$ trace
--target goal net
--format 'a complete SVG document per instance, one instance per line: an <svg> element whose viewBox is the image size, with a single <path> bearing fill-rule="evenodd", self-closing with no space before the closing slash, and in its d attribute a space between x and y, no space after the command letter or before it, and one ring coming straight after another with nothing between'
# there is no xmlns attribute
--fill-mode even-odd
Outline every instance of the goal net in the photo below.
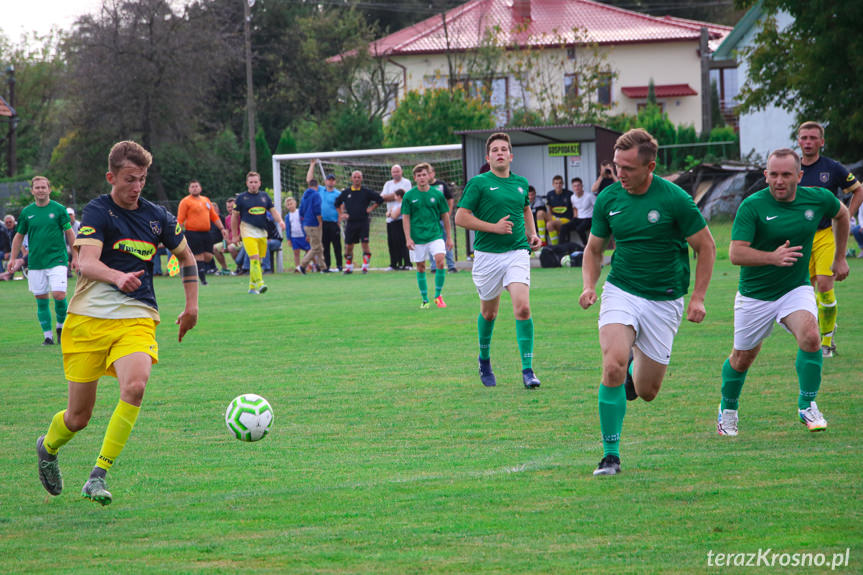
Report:
<svg viewBox="0 0 863 575"><path fill-rule="evenodd" d="M274 201L281 214L286 196L293 196L298 202L307 188L306 179L310 163L317 160L314 177L320 185L324 185L326 175L332 173L336 178L336 188L341 190L350 185L350 175L357 169L363 173L363 185L381 194L385 182L391 179L391 167L396 164L401 166L405 177L413 183L412 170L417 163L427 162L434 167L437 178L444 181L450 186L457 203L464 185L462 148L460 144L449 145L311 153L273 155ZM372 212L370 230L370 248L373 255L372 267L386 267L389 261L386 235L386 211L384 203ZM460 255L456 245L456 259L463 259ZM459 243L453 230L454 242Z"/></svg>

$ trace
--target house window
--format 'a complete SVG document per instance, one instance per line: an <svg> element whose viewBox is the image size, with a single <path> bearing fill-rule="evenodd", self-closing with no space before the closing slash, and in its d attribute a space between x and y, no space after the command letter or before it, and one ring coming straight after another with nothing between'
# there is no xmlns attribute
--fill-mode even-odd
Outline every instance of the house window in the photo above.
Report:
<svg viewBox="0 0 863 575"><path fill-rule="evenodd" d="M576 47L574 46L567 46L566 51L566 55L568 60L575 60L576 58Z"/></svg>
<svg viewBox="0 0 863 575"><path fill-rule="evenodd" d="M646 108L648 104L647 102L640 102L642 103L637 103L637 112L639 112L640 113L642 109ZM656 107L657 105L661 112L664 112L665 104L662 102L656 102Z"/></svg>
<svg viewBox="0 0 863 575"><path fill-rule="evenodd" d="M601 74L598 80L597 95L597 99L598 103L607 106L611 106L612 102L612 74Z"/></svg>
<svg viewBox="0 0 863 575"><path fill-rule="evenodd" d="M491 104L495 109L495 114L498 125L504 125L509 119L509 84L508 77L487 77L485 78L458 78L451 80L451 85L455 87L461 87L472 97L478 98L487 103Z"/></svg>
<svg viewBox="0 0 863 575"><path fill-rule="evenodd" d="M578 75L574 73L564 73L564 94L565 98L573 98L577 97L578 93L578 86L577 82L578 78Z"/></svg>

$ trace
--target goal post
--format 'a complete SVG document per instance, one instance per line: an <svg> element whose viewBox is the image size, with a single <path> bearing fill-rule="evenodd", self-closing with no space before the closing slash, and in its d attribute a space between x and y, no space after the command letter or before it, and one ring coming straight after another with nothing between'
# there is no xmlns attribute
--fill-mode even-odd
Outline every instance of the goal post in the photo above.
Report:
<svg viewBox="0 0 863 575"><path fill-rule="evenodd" d="M445 145L337 151L272 155L274 202L284 217L283 203L286 197L291 196L299 202L307 187L306 178L311 161L318 160L315 176L320 185L324 185L326 175L332 173L336 178L336 188L341 190L350 185L350 174L357 169L363 173L363 184L380 194L386 181L391 179L391 167L396 164L401 166L405 177L413 183L412 170L414 165L428 161L435 169L436 177L450 185L457 200L464 185L462 145L458 144ZM372 267L387 267L389 259L386 237L386 210L384 204L371 212L370 239L370 249L373 255ZM278 271L284 270L280 260ZM456 248L456 259L461 259ZM456 235L453 229L453 238L456 242Z"/></svg>

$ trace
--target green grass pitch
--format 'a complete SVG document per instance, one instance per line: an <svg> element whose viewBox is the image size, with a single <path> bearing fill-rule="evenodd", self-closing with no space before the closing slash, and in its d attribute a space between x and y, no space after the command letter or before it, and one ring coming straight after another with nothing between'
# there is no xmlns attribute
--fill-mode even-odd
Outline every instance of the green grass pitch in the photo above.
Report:
<svg viewBox="0 0 863 575"><path fill-rule="evenodd" d="M468 272L448 276L444 293L449 308L420 311L414 272L265 276L271 291L260 297L247 295L247 277L215 277L201 289L199 325L178 345L173 321L183 305L179 279L156 278L164 323L159 326L160 364L154 367L137 427L107 479L114 503L104 509L79 497L119 394L114 378L103 378L91 424L60 452L66 491L55 499L43 490L36 474L35 441L67 399L59 348L43 348L33 300L22 281L0 284L0 466L0 564L4 573L663 573L761 572L765 569L708 567L708 553L789 552L850 553L850 565L839 572L863 572L862 448L856 433L863 420L863 260L851 261L851 278L837 286L839 309L838 357L826 360L819 404L830 424L826 433L810 434L797 420L794 340L779 328L767 342L742 391L740 437L719 437L715 431L721 366L732 345L732 306L738 271L727 260L728 224L714 226L719 252L703 325L682 324L662 391L654 403L630 402L621 443L623 474L609 479L590 475L601 456L597 409L600 362L596 323L598 308L580 310L581 273L578 269L534 270L531 297L536 329L535 368L543 387L531 393L522 387L511 306L504 294L491 349L499 387L483 389L476 373L478 301ZM241 393L259 393L271 402L276 417L269 436L253 444L237 441L223 423L227 402ZM384 251L377 252L372 265L387 265ZM779 570L785 572L824 572L826 568Z"/></svg>

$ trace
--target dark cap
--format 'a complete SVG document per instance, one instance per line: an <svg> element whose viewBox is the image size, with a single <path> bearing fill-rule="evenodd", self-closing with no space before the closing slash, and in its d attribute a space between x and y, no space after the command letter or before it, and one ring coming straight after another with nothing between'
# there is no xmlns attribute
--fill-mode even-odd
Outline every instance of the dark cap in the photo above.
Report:
<svg viewBox="0 0 863 575"><path fill-rule="evenodd" d="M331 173L330 173L326 175L326 179L328 180L333 179L331 180L335 180L335 175Z"/></svg>

